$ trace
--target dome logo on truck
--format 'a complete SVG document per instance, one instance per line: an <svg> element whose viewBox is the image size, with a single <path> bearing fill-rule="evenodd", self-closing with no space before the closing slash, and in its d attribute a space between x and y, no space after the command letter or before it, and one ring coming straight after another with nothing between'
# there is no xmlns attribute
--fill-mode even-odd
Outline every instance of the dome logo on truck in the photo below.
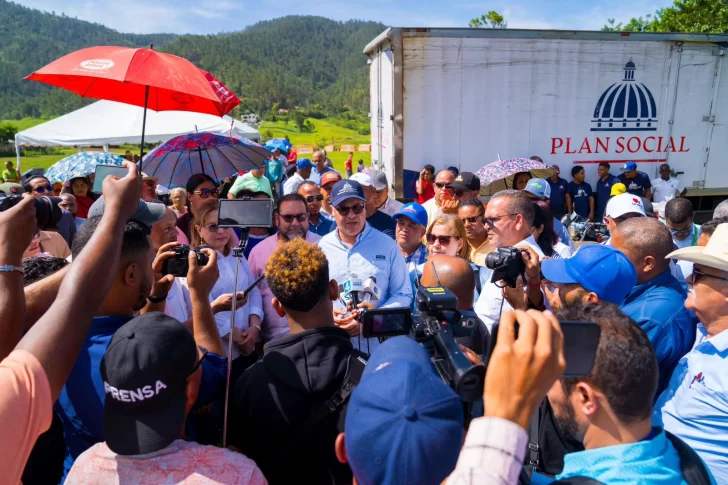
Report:
<svg viewBox="0 0 728 485"><path fill-rule="evenodd" d="M624 67L624 77L621 82L612 84L603 92L598 101L593 114L591 131L656 131L657 121L657 112L655 100L650 90L643 84L635 80L636 65L630 60Z"/></svg>

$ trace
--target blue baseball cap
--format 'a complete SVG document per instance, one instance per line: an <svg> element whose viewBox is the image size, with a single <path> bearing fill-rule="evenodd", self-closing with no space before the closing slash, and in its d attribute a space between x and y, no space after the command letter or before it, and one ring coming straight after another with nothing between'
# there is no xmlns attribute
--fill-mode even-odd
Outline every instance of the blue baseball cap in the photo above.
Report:
<svg viewBox="0 0 728 485"><path fill-rule="evenodd" d="M632 171L637 170L637 166L636 162L632 161L627 161L623 167L623 171Z"/></svg>
<svg viewBox="0 0 728 485"><path fill-rule="evenodd" d="M331 204L336 207L346 200L353 198L366 202L366 198L364 196L363 190L361 186L358 182L351 180L341 180L333 186L331 194Z"/></svg>
<svg viewBox="0 0 728 485"><path fill-rule="evenodd" d="M546 199L550 198L551 192L550 185L543 179L538 178L534 178L529 180L524 190L525 191L530 193L537 197Z"/></svg>
<svg viewBox="0 0 728 485"><path fill-rule="evenodd" d="M297 169L313 168L313 165L310 159L306 158L301 158L303 159L298 159L296 165Z"/></svg>
<svg viewBox="0 0 728 485"><path fill-rule="evenodd" d="M391 217L395 220L402 216L406 216L407 217L417 224L427 227L428 221L428 216L425 208L418 203L412 202L406 204L395 214Z"/></svg>
<svg viewBox="0 0 728 485"><path fill-rule="evenodd" d="M545 278L551 282L563 284L578 284L588 291L596 293L599 299L617 304L621 304L632 289L637 283L637 276L635 268L625 254L611 246L591 244L581 247L572 258L564 259L547 259L542 262L542 272Z"/></svg>
<svg viewBox="0 0 728 485"><path fill-rule="evenodd" d="M351 395L344 428L347 457L357 482L363 485L378 484L406 484L442 483L455 467L461 447L464 423L462 403L456 393L440 379L424 348L408 337L395 337L384 342L375 350L367 364L360 382Z"/></svg>

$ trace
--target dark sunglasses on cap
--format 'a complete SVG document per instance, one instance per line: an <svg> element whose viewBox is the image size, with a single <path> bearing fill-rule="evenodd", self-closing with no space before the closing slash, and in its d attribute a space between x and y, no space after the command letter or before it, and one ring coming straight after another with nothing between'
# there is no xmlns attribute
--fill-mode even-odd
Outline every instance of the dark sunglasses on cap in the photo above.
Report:
<svg viewBox="0 0 728 485"><path fill-rule="evenodd" d="M446 236L442 235L438 236L430 233L426 235L426 240L429 244L433 244L437 241L439 241L440 245L444 246L448 246L453 238L458 240L461 238L458 236Z"/></svg>
<svg viewBox="0 0 728 485"><path fill-rule="evenodd" d="M42 194L46 192L53 192L53 188L50 184L48 185L39 187L33 190L33 191L37 193Z"/></svg>
<svg viewBox="0 0 728 485"><path fill-rule="evenodd" d="M343 216L347 216L351 210L354 214L358 215L362 213L365 207L365 204L358 204L356 205L347 207L343 206L336 207L337 212L338 212Z"/></svg>
<svg viewBox="0 0 728 485"><path fill-rule="evenodd" d="M210 196L217 197L218 195L218 190L216 189L200 189L202 190L197 190L192 193L195 194L199 196L204 199L208 198Z"/></svg>
<svg viewBox="0 0 728 485"><path fill-rule="evenodd" d="M307 196L305 199L307 203L312 203L315 201L322 201L324 200L324 196L321 194L314 196Z"/></svg>
<svg viewBox="0 0 728 485"><path fill-rule="evenodd" d="M298 214L279 214L280 217L287 223L291 223L295 219L302 223L303 222L307 219L308 215L307 213L300 213Z"/></svg>

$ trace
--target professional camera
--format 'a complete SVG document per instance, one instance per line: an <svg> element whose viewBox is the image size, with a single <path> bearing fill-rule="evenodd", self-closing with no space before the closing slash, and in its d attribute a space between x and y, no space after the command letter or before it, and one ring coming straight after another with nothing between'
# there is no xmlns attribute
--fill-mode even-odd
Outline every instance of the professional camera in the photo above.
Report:
<svg viewBox="0 0 728 485"><path fill-rule="evenodd" d="M489 253L486 257L485 266L493 271L492 275L491 282L495 283L501 280L505 282L507 286L515 287L518 276L524 277L526 267L523 258L521 249L512 247L502 247L493 252Z"/></svg>
<svg viewBox="0 0 728 485"><path fill-rule="evenodd" d="M196 253L198 266L206 266L209 261L208 255L200 251L208 246L203 246L192 249L188 246L184 245L174 246L172 251L176 252L174 256L163 261L162 273L165 275L172 275L176 277L186 277L189 269L188 257L190 250L194 251Z"/></svg>
<svg viewBox="0 0 728 485"><path fill-rule="evenodd" d="M457 310L457 297L449 290L443 287L426 287L420 286L416 296L417 313L413 316L410 308L401 308L370 310L362 312L362 333L365 338L409 335L422 345L428 352L432 361L441 377L460 397L463 402L472 402L482 399L485 371L485 366L471 364L455 341L455 337L473 335L479 321L473 312Z"/></svg>
<svg viewBox="0 0 728 485"><path fill-rule="evenodd" d="M59 204L62 200L60 197L44 196L39 198L34 199L36 214L37 227L39 230L54 229L57 223L61 220L62 212ZM19 195L6 195L0 191L0 212L6 211L17 205L23 198Z"/></svg>

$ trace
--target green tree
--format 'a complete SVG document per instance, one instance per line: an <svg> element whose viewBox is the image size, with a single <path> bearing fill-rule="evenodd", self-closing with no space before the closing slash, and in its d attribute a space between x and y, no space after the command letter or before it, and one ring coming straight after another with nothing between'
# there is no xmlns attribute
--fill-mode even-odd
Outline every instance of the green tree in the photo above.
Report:
<svg viewBox="0 0 728 485"><path fill-rule="evenodd" d="M14 124L7 122L0 124L0 144L7 142L14 139L15 135L18 131L18 128Z"/></svg>
<svg viewBox="0 0 728 485"><path fill-rule="evenodd" d="M601 30L606 31L667 32L707 33L728 33L728 0L674 0L673 5L659 10L653 15L646 15L645 17L633 18L626 24L619 23L615 25L615 19L608 19L607 23Z"/></svg>
<svg viewBox="0 0 728 485"><path fill-rule="evenodd" d="M294 122L299 131L299 132L303 132L305 124L306 118L303 112L299 111L300 110L295 110L293 113Z"/></svg>
<svg viewBox="0 0 728 485"><path fill-rule="evenodd" d="M485 14L471 20L469 24L470 28L496 28L503 29L507 28L507 23L502 15L495 11L492 10Z"/></svg>

